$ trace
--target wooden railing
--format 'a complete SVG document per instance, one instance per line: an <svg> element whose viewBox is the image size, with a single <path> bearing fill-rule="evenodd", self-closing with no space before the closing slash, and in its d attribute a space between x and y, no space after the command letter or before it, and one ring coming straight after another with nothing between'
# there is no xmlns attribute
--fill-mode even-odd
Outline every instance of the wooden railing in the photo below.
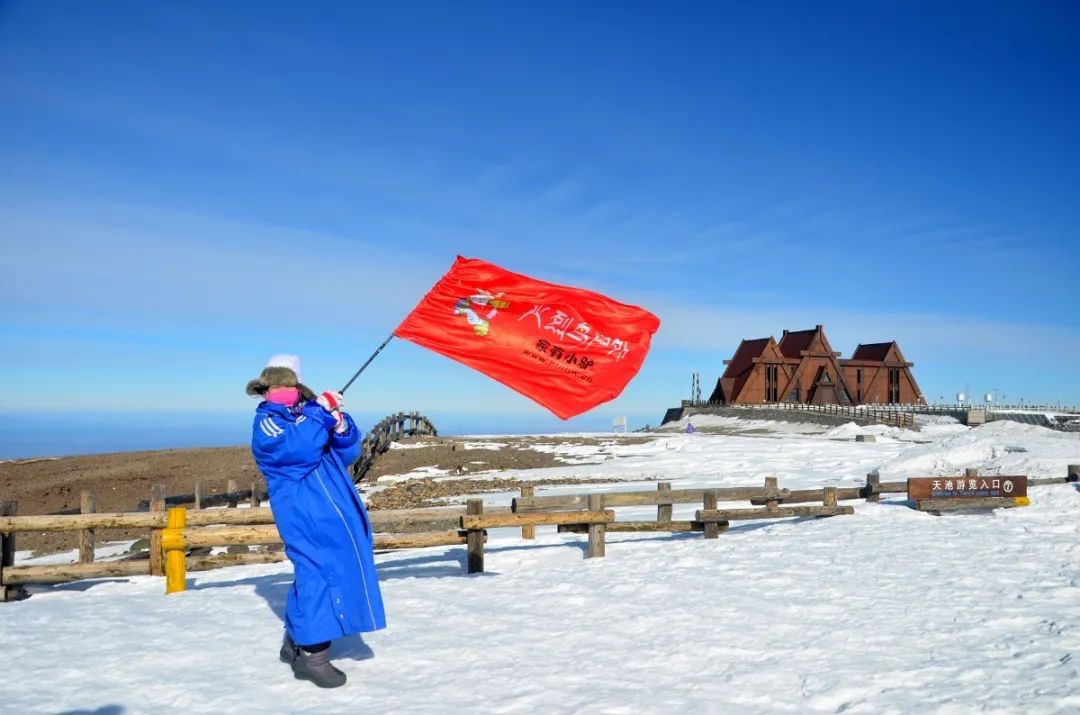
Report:
<svg viewBox="0 0 1080 715"><path fill-rule="evenodd" d="M430 529L416 533L375 533L375 550L404 549L465 544L469 573L482 571L487 528L520 527L523 538L535 538L535 526L556 526L560 531L589 534L586 558L604 557L606 532L702 532L705 539L714 538L734 520L821 517L851 514L854 508L837 502L858 499L877 502L883 494L906 494L907 481L882 482L877 473L870 473L863 486L781 490L775 477L767 478L762 486L672 489L670 482L660 482L654 492L641 490L585 494L536 495L531 487L525 487L510 507L485 507L481 499L470 499L465 506L430 509L372 511L368 514L374 531L390 528ZM209 555L196 550L224 546L280 545L281 540L268 507L192 510L176 507L165 511L18 516L14 502L0 502L0 600L12 599L23 584L57 583L89 578L120 577L141 574L166 575L169 592L182 589L186 572L232 565L277 562L286 558L279 550ZM94 561L91 549L89 559L71 565L14 565L15 537L18 533L57 531L91 532L98 529L148 529L157 537L148 563L140 561ZM657 506L656 520L616 521L614 508L635 506ZM1072 464L1064 477L1031 479L1031 487L1080 481L1080 464ZM676 521L671 518L675 504L701 504L692 520ZM720 502L749 501L752 508L719 508ZM818 501L810 507L792 505Z"/></svg>
<svg viewBox="0 0 1080 715"><path fill-rule="evenodd" d="M141 575L164 576L166 569L162 537L168 521L163 485L154 485L149 512L96 513L92 511L94 501L92 493L84 492L82 502L87 513L17 516L17 502L0 502L0 601L12 599L21 585L59 583L84 579ZM218 500L234 508L185 510L185 527L213 527L206 536L211 539L224 539L221 543L200 543L198 537L187 546L195 552L186 557L186 570L195 571L233 565L279 562L286 558L280 551L210 555L199 552L214 546L280 545L271 509L266 507L237 508L237 497L246 492L232 492ZM411 548L464 542L463 538L452 539L465 507L443 507L430 509L380 510L368 513L374 531L391 532L375 534L375 548L381 550ZM15 534L43 532L79 532L79 556L77 563L50 565L14 566ZM95 561L94 550L96 532L102 529L145 530L149 533L149 553L132 555L116 561ZM491 513L510 514L510 507L494 507ZM230 526L243 527L230 532Z"/></svg>

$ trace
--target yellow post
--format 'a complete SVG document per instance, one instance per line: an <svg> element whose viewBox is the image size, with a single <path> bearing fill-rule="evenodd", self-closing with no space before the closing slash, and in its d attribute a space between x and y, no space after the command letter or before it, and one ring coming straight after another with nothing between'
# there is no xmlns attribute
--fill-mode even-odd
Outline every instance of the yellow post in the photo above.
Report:
<svg viewBox="0 0 1080 715"><path fill-rule="evenodd" d="M166 528L162 531L161 542L165 557L166 594L181 592L186 589L186 546L184 536L184 531L186 520L186 509L182 507L176 507L168 509Z"/></svg>

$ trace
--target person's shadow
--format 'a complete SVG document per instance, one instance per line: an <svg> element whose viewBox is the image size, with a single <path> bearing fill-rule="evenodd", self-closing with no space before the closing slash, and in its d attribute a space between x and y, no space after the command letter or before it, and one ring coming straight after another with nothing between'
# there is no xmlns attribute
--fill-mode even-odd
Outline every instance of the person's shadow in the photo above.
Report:
<svg viewBox="0 0 1080 715"><path fill-rule="evenodd" d="M292 574L284 573L256 577L252 577L226 582L209 583L194 586L193 590L209 589L249 585L254 586L255 593L263 599L269 608L284 626L287 597L293 582ZM368 644L366 644L360 634L355 634L334 641L333 650L334 657L355 660L363 660L374 658L375 654Z"/></svg>

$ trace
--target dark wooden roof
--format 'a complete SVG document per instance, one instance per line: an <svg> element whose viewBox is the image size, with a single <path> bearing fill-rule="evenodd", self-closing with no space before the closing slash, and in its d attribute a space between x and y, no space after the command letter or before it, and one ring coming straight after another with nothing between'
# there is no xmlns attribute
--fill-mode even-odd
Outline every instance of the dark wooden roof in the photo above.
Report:
<svg viewBox="0 0 1080 715"><path fill-rule="evenodd" d="M760 338L762 339L745 340L742 342L734 355L731 359L724 374L733 377L739 375L751 367L753 363L753 359L761 356L770 339L771 338Z"/></svg>
<svg viewBox="0 0 1080 715"><path fill-rule="evenodd" d="M864 344L859 344L852 356L852 360L884 361L890 349L894 344L894 342L884 342L886 343Z"/></svg>
<svg viewBox="0 0 1080 715"><path fill-rule="evenodd" d="M785 332L779 344L779 348L782 354L788 358L799 358L802 351L807 350L818 330L818 328L808 330L794 331Z"/></svg>

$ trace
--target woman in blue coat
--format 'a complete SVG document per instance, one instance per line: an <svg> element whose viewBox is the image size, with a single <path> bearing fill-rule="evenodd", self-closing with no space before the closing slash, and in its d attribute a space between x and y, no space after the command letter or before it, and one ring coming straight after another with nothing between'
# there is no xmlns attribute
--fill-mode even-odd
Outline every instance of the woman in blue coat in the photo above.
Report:
<svg viewBox="0 0 1080 715"><path fill-rule="evenodd" d="M252 454L268 485L270 505L287 554L294 566L295 580L288 594L282 659L291 665L296 678L311 680L321 687L337 687L345 683L346 675L329 662L329 644L334 638L385 628L385 615L374 562L372 529L365 508L346 470L359 454L360 432L349 415L343 412L341 394L326 391L318 397L300 381L299 359L289 354L272 357L260 376L247 384L247 394L265 398L256 409L252 436Z"/></svg>

